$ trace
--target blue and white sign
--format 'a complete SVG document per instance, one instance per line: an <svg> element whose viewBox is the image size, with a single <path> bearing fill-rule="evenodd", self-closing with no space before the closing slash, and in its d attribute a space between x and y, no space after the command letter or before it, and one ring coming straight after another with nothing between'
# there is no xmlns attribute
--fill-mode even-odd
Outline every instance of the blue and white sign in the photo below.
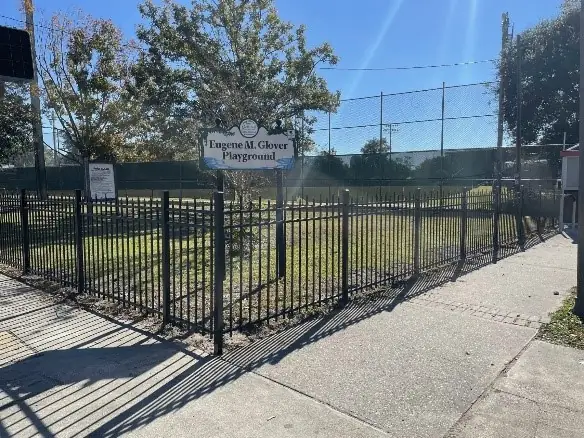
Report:
<svg viewBox="0 0 584 438"><path fill-rule="evenodd" d="M294 144L295 134L293 130L275 133L270 133L263 127L259 126L253 120L244 120L241 124L228 130L214 129L209 130L203 140L203 161L211 169L246 170L275 169L290 169L294 166L295 151Z"/></svg>

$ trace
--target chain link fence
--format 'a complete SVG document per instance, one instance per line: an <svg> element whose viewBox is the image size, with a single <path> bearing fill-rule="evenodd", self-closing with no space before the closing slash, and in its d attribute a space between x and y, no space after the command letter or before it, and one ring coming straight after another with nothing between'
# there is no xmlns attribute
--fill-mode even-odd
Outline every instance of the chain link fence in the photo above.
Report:
<svg viewBox="0 0 584 438"><path fill-rule="evenodd" d="M370 187L390 187L392 191L407 191L409 187L445 187L458 191L465 186L490 185L496 176L498 120L498 104L494 81L461 85L444 84L440 87L343 100L335 113L313 113L317 120L311 129L301 133L300 139L310 138L316 147L298 158L295 168L286 174L285 182L290 194L300 197L326 196L345 187L364 187L364 193L370 193ZM214 175L194 161L136 163L117 163L116 168L118 186L122 194L153 195L153 191L172 190L173 195L207 197L215 187ZM524 184L553 188L561 172L560 152L562 145L522 146L521 153L521 173ZM48 189L54 191L73 190L83 186L82 168L59 161L59 167L48 158L46 174ZM34 190L36 184L35 169L19 167L0 170L0 188ZM515 139L505 135L501 166L503 179L514 180L517 170L517 153L514 145ZM275 197L275 178L272 172L263 172L260 184L253 192L266 197ZM54 151L47 148L49 155L54 155Z"/></svg>
<svg viewBox="0 0 584 438"><path fill-rule="evenodd" d="M386 144L390 152L491 147L496 146L497 138L497 98L493 90L495 83L485 82L463 85L447 85L437 88L388 94L382 93L376 96L342 100L340 106L335 113L317 113L312 138L318 150L329 152L344 153L359 153L364 145L371 140L377 140L381 143Z"/></svg>

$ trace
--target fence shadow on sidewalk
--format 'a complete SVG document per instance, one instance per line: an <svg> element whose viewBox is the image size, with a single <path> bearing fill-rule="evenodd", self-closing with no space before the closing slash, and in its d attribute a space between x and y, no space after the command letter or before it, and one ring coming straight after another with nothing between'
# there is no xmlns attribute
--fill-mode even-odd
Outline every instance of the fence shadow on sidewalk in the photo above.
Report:
<svg viewBox="0 0 584 438"><path fill-rule="evenodd" d="M77 324L73 339L69 340L65 348L48 349L41 355L0 368L0 392L4 392L4 397L0 399L0 436L8 436L30 424L41 435L47 437L73 433L82 436L114 437L143 427L162 417L177 411L189 403L211 394L217 389L266 364L275 364L293 352L383 312L389 312L401 303L420 295L433 288L492 263L492 253L486 253L452 265L423 274L396 287L355 297L348 305L321 318L308 321L242 348L226 353L222 358L198 356L189 350L167 342L127 324L108 318L103 319L86 312L79 312L77 318L88 319L85 326L69 315L69 324ZM43 321L34 322L34 314L26 315L32 330L42 328ZM519 248L507 248L506 256L519 251ZM116 396L104 398L114 390Z"/></svg>
<svg viewBox="0 0 584 438"><path fill-rule="evenodd" d="M221 359L215 358L201 364L194 365L175 377L168 384L161 387L152 395L141 400L94 431L93 436L102 436L113 437L137 428L154 420L159 416L169 414L189 403L238 378L246 372L256 370L266 364L275 364L293 352L380 313L392 311L399 304L446 282L453 281L460 276L491 263L491 253L464 262L425 274L416 279L405 283L399 287L354 299L349 305L324 317L312 320L291 328L242 348L226 353Z"/></svg>

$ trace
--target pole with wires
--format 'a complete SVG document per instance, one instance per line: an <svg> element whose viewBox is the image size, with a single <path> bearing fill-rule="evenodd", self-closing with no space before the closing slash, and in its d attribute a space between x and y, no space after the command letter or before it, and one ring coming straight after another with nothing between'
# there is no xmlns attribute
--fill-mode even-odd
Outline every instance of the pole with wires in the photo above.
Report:
<svg viewBox="0 0 584 438"><path fill-rule="evenodd" d="M493 231L493 263L496 263L499 255L501 199L502 193L502 174L503 152L502 148L503 144L504 126L504 106L506 79L505 50L506 50L509 36L509 17L507 13L502 14L502 37L501 54L499 68L499 92L497 146L495 166L495 173L494 196L493 200L494 204Z"/></svg>
<svg viewBox="0 0 584 438"><path fill-rule="evenodd" d="M515 187L515 198L516 208L515 215L517 234L519 247L524 251L525 239L525 230L523 222L523 200L522 177L522 158L521 154L522 144L522 108L523 104L522 87L522 61L523 63L521 36L517 34L516 41L517 84L516 121L516 164Z"/></svg>
<svg viewBox="0 0 584 438"><path fill-rule="evenodd" d="M584 317L584 231L578 229L577 272L577 291L575 305L573 311L577 316ZM580 44L579 97L579 140L580 144L584 138L584 77L583 73L584 65L584 12L584 0L581 0L580 27ZM577 210L578 210L578 224L584 223L584 166L580 157L579 159L579 178ZM582 149L580 145L580 153Z"/></svg>
<svg viewBox="0 0 584 438"><path fill-rule="evenodd" d="M42 130L42 124L41 109L39 93L35 43L34 20L34 11L33 0L23 0L23 4L26 16L26 28L29 33L32 53L33 75L33 79L30 85L30 91L31 105L33 117L32 130L34 151L35 163L35 170L38 194L41 199L47 199L47 193L45 159L44 146Z"/></svg>
<svg viewBox="0 0 584 438"><path fill-rule="evenodd" d="M521 184L521 158L522 136L522 74L521 70L522 64L522 53L521 36L517 34L516 41L516 45L517 55L516 59L517 69L517 88L516 129L516 171L515 180L516 190L520 190Z"/></svg>
<svg viewBox="0 0 584 438"><path fill-rule="evenodd" d="M440 149L440 179L439 183L440 203L440 208L444 207L443 206L443 197L444 175L444 134L445 112L445 82L443 82L442 87L441 112L441 126Z"/></svg>

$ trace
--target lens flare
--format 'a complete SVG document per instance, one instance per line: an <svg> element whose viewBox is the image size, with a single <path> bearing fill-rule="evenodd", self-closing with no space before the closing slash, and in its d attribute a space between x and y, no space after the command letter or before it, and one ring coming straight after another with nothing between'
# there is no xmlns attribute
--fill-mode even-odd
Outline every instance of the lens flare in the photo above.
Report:
<svg viewBox="0 0 584 438"><path fill-rule="evenodd" d="M368 48L359 68L365 68L369 67L371 61L377 52L390 28L404 1L405 0L396 0L391 3L383 23L374 41ZM353 94L361 82L363 77L363 71L359 71L355 76L351 84L348 88L348 92L342 98L349 98L353 97Z"/></svg>
<svg viewBox="0 0 584 438"><path fill-rule="evenodd" d="M469 60L473 59L474 55L476 39L476 34L478 6L479 0L470 0L469 16L467 21L467 25L465 37L464 56L464 60ZM460 72L461 76L461 80L467 80L469 73L469 69L461 69Z"/></svg>

